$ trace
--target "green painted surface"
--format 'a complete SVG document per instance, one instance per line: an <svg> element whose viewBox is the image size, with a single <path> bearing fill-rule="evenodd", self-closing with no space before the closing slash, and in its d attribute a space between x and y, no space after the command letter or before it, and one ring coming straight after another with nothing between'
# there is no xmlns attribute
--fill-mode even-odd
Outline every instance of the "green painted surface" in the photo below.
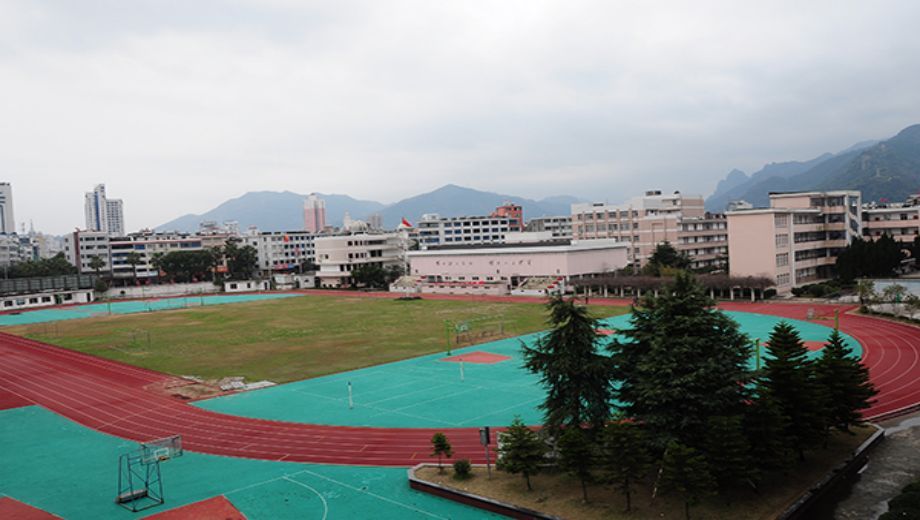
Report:
<svg viewBox="0 0 920 520"><path fill-rule="evenodd" d="M115 504L118 455L138 447L133 443L87 429L42 408L32 406L0 412L0 493L68 519L120 519L138 518L223 494L250 519L314 519L324 518L354 520L362 518L398 519L427 518L460 519L495 518L479 510L410 490L405 469L301 464L242 459L190 453L161 465L166 503L139 513L132 513Z"/></svg>
<svg viewBox="0 0 920 520"><path fill-rule="evenodd" d="M276 293L272 294L250 294L195 296L168 298L149 300L123 301L107 303L98 303L68 307L24 311L18 314L10 314L0 315L0 326L20 325L104 316L111 314L129 314L212 305L257 301L296 297L296 294Z"/></svg>
<svg viewBox="0 0 920 520"><path fill-rule="evenodd" d="M483 351L509 356L510 360L492 364L463 363L464 381L460 377L459 363L441 361L445 353L436 354L277 386L195 403L200 407L233 415L322 424L391 427L434 427L505 426L518 414L528 424L541 423L542 415L536 406L543 400L544 392L536 377L522 368L520 341L533 342L539 333L481 344L453 351L456 353ZM767 339L770 331L782 319L773 316L736 312L728 312L751 338ZM795 325L805 341L824 341L831 331L828 326L804 321L786 320ZM615 329L628 328L629 315L602 320L604 327ZM856 356L861 356L861 348L855 340L845 335ZM354 408L349 409L347 382L352 382Z"/></svg>

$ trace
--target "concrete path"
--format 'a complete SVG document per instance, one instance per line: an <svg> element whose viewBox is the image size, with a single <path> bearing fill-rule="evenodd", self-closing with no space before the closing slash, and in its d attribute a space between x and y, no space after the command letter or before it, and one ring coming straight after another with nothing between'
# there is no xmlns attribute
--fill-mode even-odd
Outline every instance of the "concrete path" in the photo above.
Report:
<svg viewBox="0 0 920 520"><path fill-rule="evenodd" d="M904 486L916 479L920 478L920 459L917 455L920 451L920 413L881 423L886 430L886 439L871 452L869 463L854 486L849 496L838 505L834 515L835 520L874 520L887 511L887 501L897 495Z"/></svg>

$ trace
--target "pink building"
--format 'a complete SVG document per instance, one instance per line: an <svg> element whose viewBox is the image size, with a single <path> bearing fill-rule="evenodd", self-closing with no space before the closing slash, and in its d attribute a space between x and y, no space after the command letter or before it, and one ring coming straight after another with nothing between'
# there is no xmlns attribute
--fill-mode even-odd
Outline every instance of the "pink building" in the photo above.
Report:
<svg viewBox="0 0 920 520"><path fill-rule="evenodd" d="M326 228L325 207L325 201L318 197L317 193L311 193L304 202L304 228L307 232L315 234L320 233Z"/></svg>
<svg viewBox="0 0 920 520"><path fill-rule="evenodd" d="M410 276L415 279L416 285L422 292L444 292L460 294L478 293L485 294L505 294L516 291L531 291L538 294L548 290L560 288L567 280L612 272L627 265L628 245L608 240L572 241L565 240L556 242L483 246L455 247L409 252Z"/></svg>
<svg viewBox="0 0 920 520"><path fill-rule="evenodd" d="M859 191L831 191L823 192L770 193L770 207L727 212L729 265L731 276L763 276L775 280L778 293L788 293L794 287L833 278L837 254L854 239L862 234L861 197Z"/></svg>
<svg viewBox="0 0 920 520"><path fill-rule="evenodd" d="M727 256L727 224L723 215L705 212L703 197L697 195L663 194L656 189L645 193L644 197L634 199L622 205L610 205L603 203L572 204L572 235L576 240L609 239L629 244L630 261L643 266L658 245L666 241L689 256L693 268L720 267Z"/></svg>

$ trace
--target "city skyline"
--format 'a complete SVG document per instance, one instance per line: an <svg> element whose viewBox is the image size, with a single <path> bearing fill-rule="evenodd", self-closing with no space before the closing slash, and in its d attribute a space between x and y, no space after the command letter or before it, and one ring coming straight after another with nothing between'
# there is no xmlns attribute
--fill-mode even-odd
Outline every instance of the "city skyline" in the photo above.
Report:
<svg viewBox="0 0 920 520"><path fill-rule="evenodd" d="M537 199L554 194L611 199L655 186L707 195L732 167L750 172L771 161L807 159L869 139L883 139L920 119L920 73L912 63L920 48L911 22L920 16L920 5L897 0L841 8L835 3L745 5L729 2L613 6L598 2L436 5L409 1L390 8L370 2L353 9L321 4L237 2L188 5L155 3L76 5L11 1L0 6L0 67L5 104L0 173L16 187L19 219L60 235L82 221L74 194L103 182L127 204L126 229L154 226L186 213L197 213L253 190L336 193L388 203L450 183Z"/></svg>

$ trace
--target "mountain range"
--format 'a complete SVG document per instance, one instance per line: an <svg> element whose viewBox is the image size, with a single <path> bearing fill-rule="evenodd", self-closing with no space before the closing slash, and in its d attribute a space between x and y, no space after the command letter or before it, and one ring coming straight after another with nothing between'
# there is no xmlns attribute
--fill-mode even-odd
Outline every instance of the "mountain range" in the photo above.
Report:
<svg viewBox="0 0 920 520"><path fill-rule="evenodd" d="M523 206L525 218L570 214L570 205L583 200L569 196L555 196L537 200L489 192L449 184L433 191L411 197L389 205L373 201L359 200L346 195L330 194L316 194L326 202L326 217L328 225L341 226L346 210L353 219L365 219L374 214L381 215L385 227L394 229L404 217L413 223L426 213L436 213L442 216L486 215L505 202L511 202ZM280 231L303 229L303 206L306 195L289 192L258 191L250 192L225 202L210 210L200 214L188 214L156 227L157 231L195 232L203 221L223 222L229 220L238 221L243 230L253 225L264 231Z"/></svg>
<svg viewBox="0 0 920 520"><path fill-rule="evenodd" d="M744 200L758 207L769 206L769 192L789 191L850 189L860 190L864 201L876 201L884 199L898 202L920 191L920 125L913 125L904 129L892 138L881 141L863 141L837 153L825 153L810 160L770 163L750 176L736 169L719 182L714 193L706 201L706 208L711 211L724 211L729 201Z"/></svg>

